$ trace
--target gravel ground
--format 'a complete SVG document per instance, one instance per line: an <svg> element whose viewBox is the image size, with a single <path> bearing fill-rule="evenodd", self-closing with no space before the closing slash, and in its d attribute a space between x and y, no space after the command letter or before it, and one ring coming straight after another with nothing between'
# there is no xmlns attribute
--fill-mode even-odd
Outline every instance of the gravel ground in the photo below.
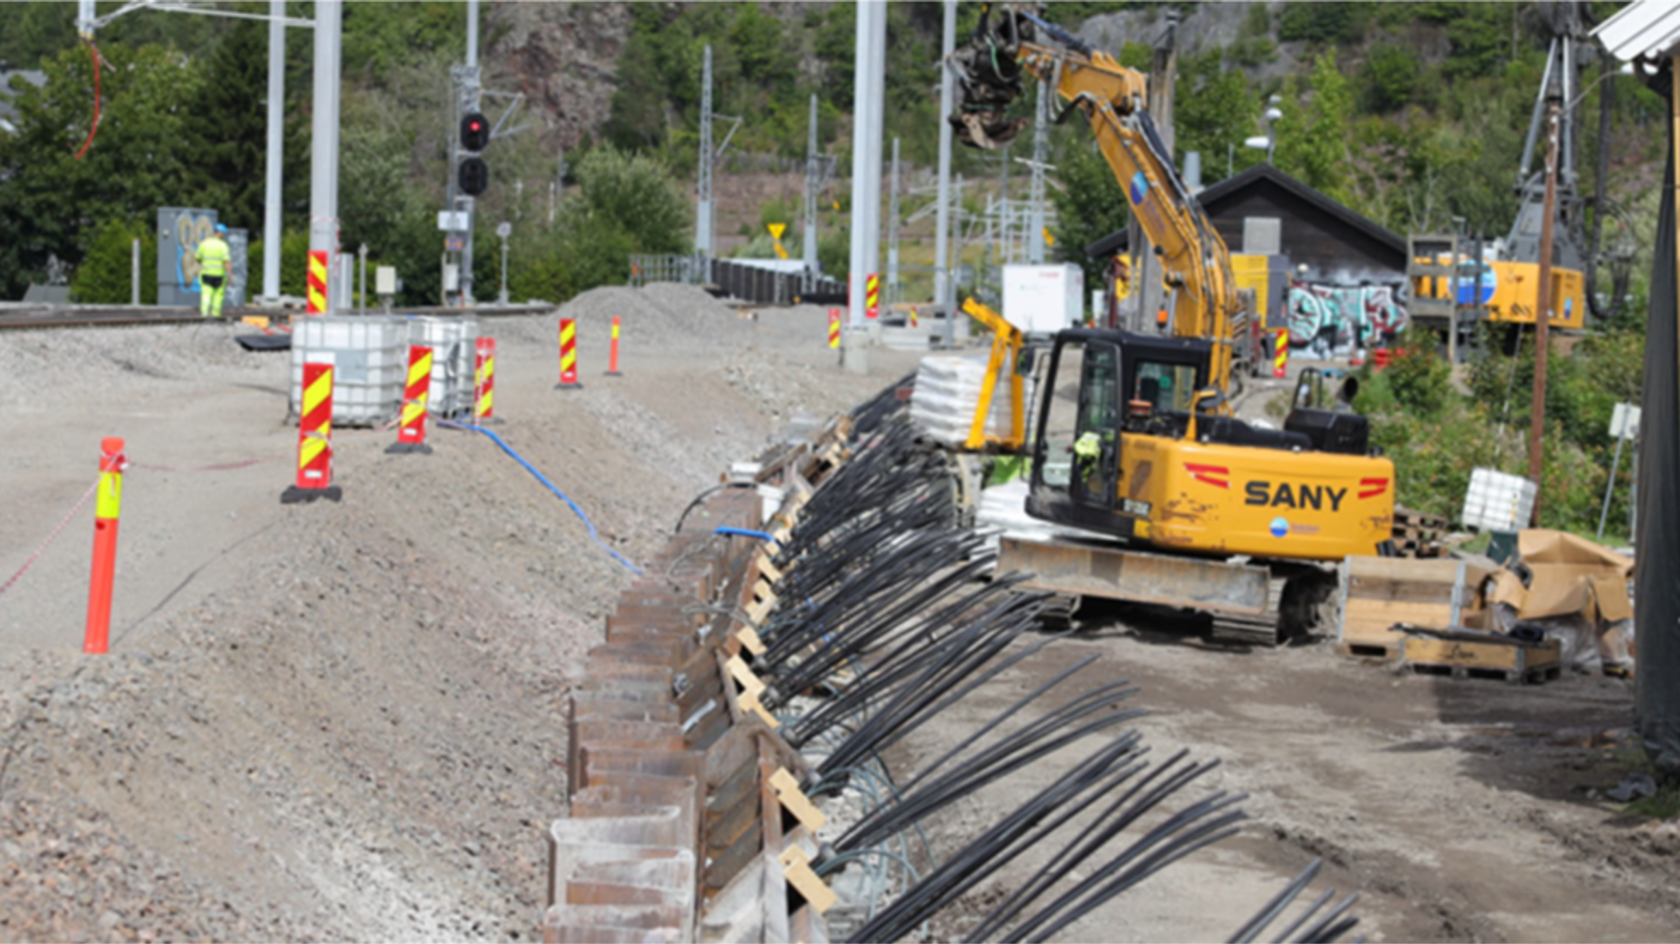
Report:
<svg viewBox="0 0 1680 944"><path fill-rule="evenodd" d="M0 332L0 580L20 566L92 482L100 436L125 435L134 462L125 484L111 655L83 656L89 508L0 601L0 940L530 940L542 901L543 825L564 810L563 699L628 575L565 505L479 434L432 429L433 456L386 455L393 433L347 429L335 437L335 473L344 503L280 507L297 435L285 422L287 357L241 352L228 325ZM1068 929L1068 940L1204 940L1224 937L1314 856L1328 861L1319 884L1357 892L1370 940L1680 940L1680 833L1602 800L1638 752L1625 738L1632 703L1626 682L1580 676L1533 688L1411 677L1337 658L1323 645L1250 653L1207 644L1185 620L1099 606L1081 614L1082 633L1013 668L896 747L904 770L964 739L978 723L1088 652L1102 657L1079 675L1080 687L1131 677L1151 715L1137 723L1159 757L1181 748L1225 762L1205 785L1247 792L1254 821L1241 836L1182 863ZM685 286L591 291L561 309L579 320L581 390L555 391L557 313L483 322L499 342L498 431L591 516L600 540L634 562L659 548L687 501L794 415L842 410L912 369L913 355L875 350L868 378L838 370L820 307L765 310L754 320ZM946 852L1076 760L1058 755L972 797L928 830ZM957 937L1004 888L994 883L934 922L939 938ZM623 318L622 378L602 377L611 315ZM268 457L275 460L217 473L161 470ZM1002 882L1042 864L1023 859Z"/></svg>
<svg viewBox="0 0 1680 944"><path fill-rule="evenodd" d="M0 601L0 940L528 940L540 915L544 824L564 810L563 698L628 572L590 538L581 520L484 436L432 428L433 456L386 455L393 433L344 429L335 438L335 475L344 503L281 507L296 431L284 424L286 356L243 353L228 325L0 333L0 404L7 441L26 445L0 453L0 571L10 577L91 482L101 435L127 435L132 461L180 468L276 455L276 461L219 473L133 468L126 480L110 657L82 656L89 508ZM499 338L497 431L589 514L602 542L634 561L660 547L681 508L736 460L750 457L796 408L821 416L850 405L911 368L909 355L884 355L870 378L841 373L825 344L826 313L814 308L765 311L755 321L687 286L591 291L550 316L484 320L485 332ZM554 391L558 314L579 319L581 391ZM603 378L609 317L623 318L621 378Z"/></svg>

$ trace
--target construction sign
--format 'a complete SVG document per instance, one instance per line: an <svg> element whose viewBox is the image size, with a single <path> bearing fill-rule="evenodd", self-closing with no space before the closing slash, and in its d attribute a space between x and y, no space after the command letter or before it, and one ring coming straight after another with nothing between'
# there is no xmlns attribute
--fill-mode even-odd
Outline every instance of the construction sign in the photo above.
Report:
<svg viewBox="0 0 1680 944"><path fill-rule="evenodd" d="M780 223L769 223L767 228L773 240L775 251L779 259L784 260L789 258L787 253L781 242L781 238L786 228L786 224Z"/></svg>
<svg viewBox="0 0 1680 944"><path fill-rule="evenodd" d="M327 307L328 252L323 250L309 250L307 282L307 313L312 315L324 313Z"/></svg>

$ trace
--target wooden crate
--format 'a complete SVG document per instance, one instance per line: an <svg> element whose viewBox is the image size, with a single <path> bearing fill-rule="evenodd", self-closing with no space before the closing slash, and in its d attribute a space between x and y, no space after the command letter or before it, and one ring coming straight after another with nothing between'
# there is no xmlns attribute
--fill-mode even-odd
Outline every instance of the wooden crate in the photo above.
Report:
<svg viewBox="0 0 1680 944"><path fill-rule="evenodd" d="M1455 626L1479 628L1485 626L1486 612L1481 607L1479 587L1492 570L1457 560L1368 557L1348 557L1340 567L1340 625L1337 638L1338 652L1351 657L1375 657L1389 659L1398 657L1405 633L1394 628L1399 623L1431 629L1444 629Z"/></svg>
<svg viewBox="0 0 1680 944"><path fill-rule="evenodd" d="M1443 634L1408 634L1402 642L1401 663L1417 673L1447 675L1454 678L1493 678L1515 683L1540 682L1560 677L1561 672L1560 646L1556 640L1530 643L1492 634L1447 633Z"/></svg>

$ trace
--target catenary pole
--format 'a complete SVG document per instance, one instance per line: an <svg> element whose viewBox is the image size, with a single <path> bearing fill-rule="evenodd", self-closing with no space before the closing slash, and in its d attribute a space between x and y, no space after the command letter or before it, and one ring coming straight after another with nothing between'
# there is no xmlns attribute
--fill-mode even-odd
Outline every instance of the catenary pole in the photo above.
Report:
<svg viewBox="0 0 1680 944"><path fill-rule="evenodd" d="M342 0L318 0L315 7L312 90L313 102L309 247L311 252L327 252L329 280L337 276L338 224L337 198ZM329 283L323 314L331 314L334 309L334 289Z"/></svg>
<svg viewBox="0 0 1680 944"><path fill-rule="evenodd" d="M479 0L467 0L467 31L465 109L467 113L477 113L481 107L481 87L479 65ZM464 305L475 301L473 293L474 280L473 276L475 199L465 195L462 199L467 217L467 228L464 235L460 279L461 292Z"/></svg>
<svg viewBox="0 0 1680 944"><path fill-rule="evenodd" d="M808 130L808 150L805 187L804 230L802 253L807 291L815 281L819 263L817 241L818 188L821 182L819 155L818 114L818 96L813 93L810 98Z"/></svg>
<svg viewBox="0 0 1680 944"><path fill-rule="evenodd" d="M954 79L947 60L954 50L956 26L956 0L944 0L941 52L940 126L935 261L935 302L945 313L946 345L954 344L954 304L949 263L951 189L950 185L953 130L949 122L954 100Z"/></svg>
<svg viewBox="0 0 1680 944"><path fill-rule="evenodd" d="M283 178L282 171L283 157L285 45L285 0L270 0L266 172L263 237L263 300L273 302L280 296L281 273L281 213Z"/></svg>

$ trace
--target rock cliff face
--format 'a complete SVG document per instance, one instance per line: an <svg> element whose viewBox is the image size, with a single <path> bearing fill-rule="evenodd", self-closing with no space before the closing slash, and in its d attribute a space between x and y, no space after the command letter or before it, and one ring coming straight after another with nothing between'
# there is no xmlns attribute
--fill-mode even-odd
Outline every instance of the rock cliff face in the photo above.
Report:
<svg viewBox="0 0 1680 944"><path fill-rule="evenodd" d="M494 5L487 18L486 34L491 40L483 59L499 87L522 90L546 147L574 148L586 135L595 136L609 117L618 59L630 32L631 16L627 3L522 3Z"/></svg>
<svg viewBox="0 0 1680 944"><path fill-rule="evenodd" d="M1097 48L1117 56L1127 41L1153 46L1166 29L1168 6L1159 5L1133 9L1091 17L1081 24L1076 34ZM1210 49L1228 47L1240 38L1243 24L1249 13L1251 3L1199 3L1179 23L1177 38L1179 53L1194 55ZM1305 44L1295 43L1280 43L1274 59L1251 71L1255 78L1266 79L1279 78L1297 69L1297 57ZM1274 21L1282 4L1270 2Z"/></svg>

